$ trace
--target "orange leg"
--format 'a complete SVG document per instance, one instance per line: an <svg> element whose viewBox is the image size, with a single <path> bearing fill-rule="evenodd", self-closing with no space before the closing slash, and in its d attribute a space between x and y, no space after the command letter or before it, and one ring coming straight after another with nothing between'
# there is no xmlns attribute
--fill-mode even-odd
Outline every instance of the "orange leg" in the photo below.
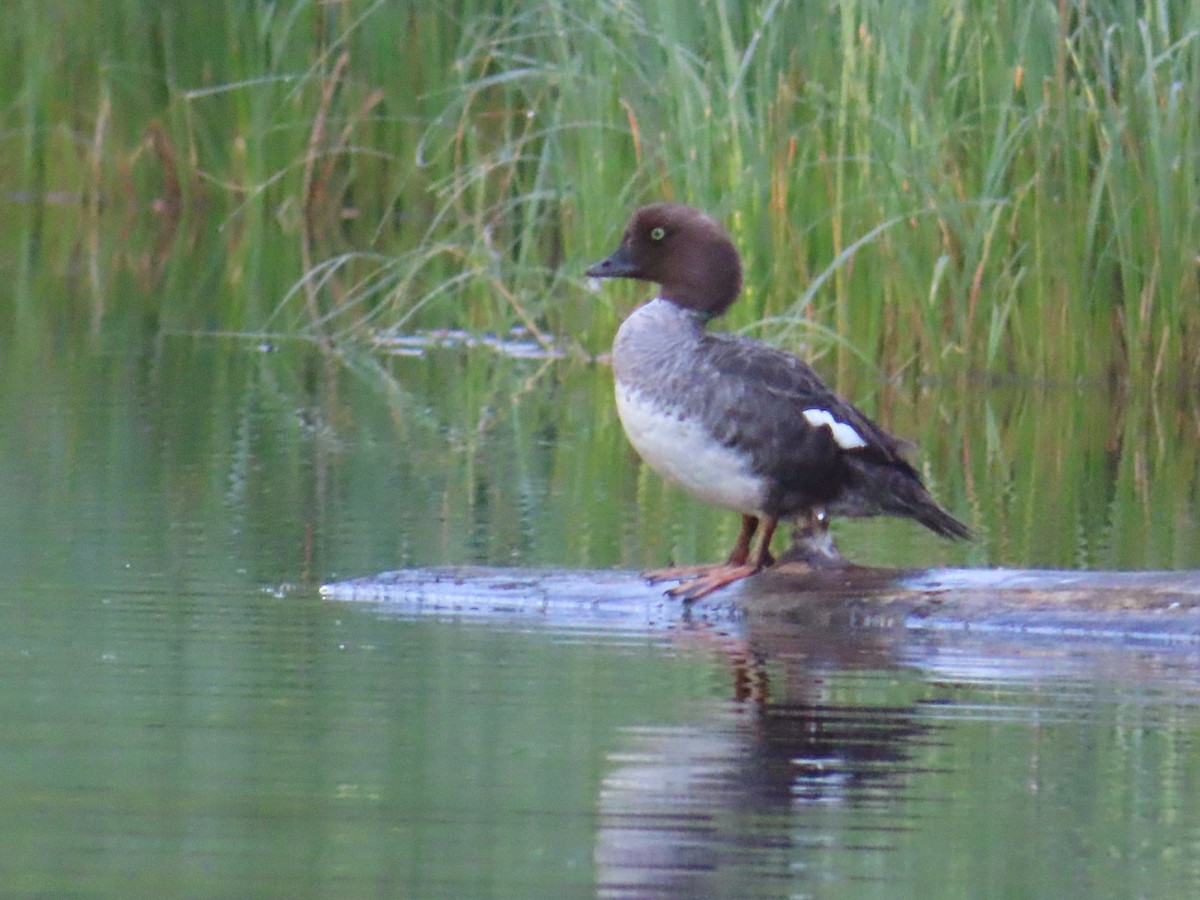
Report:
<svg viewBox="0 0 1200 900"><path fill-rule="evenodd" d="M754 574L773 564L775 560L770 551L770 542L777 525L777 520L770 518L764 519L764 528L754 561L750 563L750 546L759 522L756 516L742 515L742 528L728 560L724 564L679 567L672 567L645 573L646 577L653 583L664 580L683 580L681 584L668 591L666 595L689 602L704 597L718 589Z"/></svg>
<svg viewBox="0 0 1200 900"><path fill-rule="evenodd" d="M749 559L751 543L759 523L758 517L743 514L741 531L725 564L708 564L685 566L673 566L644 572L643 577L653 584L662 581L692 579L718 569L745 565Z"/></svg>

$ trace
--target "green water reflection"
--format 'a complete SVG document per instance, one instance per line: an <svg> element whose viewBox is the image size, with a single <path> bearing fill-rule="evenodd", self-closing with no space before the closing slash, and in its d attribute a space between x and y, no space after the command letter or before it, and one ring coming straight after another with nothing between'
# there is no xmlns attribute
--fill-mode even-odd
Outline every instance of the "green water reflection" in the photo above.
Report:
<svg viewBox="0 0 1200 900"><path fill-rule="evenodd" d="M5 895L174 896L287 896L546 895L590 883L596 780L630 702L644 715L675 719L666 696L685 694L695 665L665 660L649 646L564 645L524 635L474 631L439 624L378 622L310 599L171 594L113 597L87 592L65 612L4 609L7 626L0 644L5 690L0 705L6 727L0 783L6 852L0 870ZM535 672L555 673L553 679L533 680Z"/></svg>
<svg viewBox="0 0 1200 900"><path fill-rule="evenodd" d="M248 342L168 337L132 350L122 339L17 344L0 358L1 472L0 558L18 579L146 586L146 578L228 585L313 581L404 566L472 562L590 567L634 567L721 557L733 540L737 517L692 501L638 465L616 421L607 367L578 360L515 360L493 350L437 349L420 356L328 356L303 343L268 348ZM877 385L861 390L866 405L921 447L917 458L938 497L981 533L973 546L950 545L903 521L836 523L843 551L860 562L895 565L963 564L1103 568L1186 568L1200 566L1200 470L1196 412L1175 394L1135 399L1104 388L975 388Z"/></svg>
<svg viewBox="0 0 1200 900"><path fill-rule="evenodd" d="M405 566L474 562L590 568L718 556L732 536L729 516L694 505L639 469L615 420L604 366L447 348L416 356L332 358L309 347L170 337L145 345L97 339L14 346L0 358L0 558L7 576L0 590L0 828L3 895L570 896L670 893L712 896L1189 896L1200 890L1200 724L1195 657L1118 651L1097 660L1064 646L1018 653L865 634L713 635L702 630L608 635L535 623L408 619L318 599L317 581ZM916 388L878 393L899 431L920 435L939 494L983 531L979 546L956 549L901 524L851 523L839 535L848 554L893 562L1196 565L1194 444L1158 438L1188 421L1156 411L1157 432L1117 416L1108 393L990 391L942 428L948 393ZM735 660L758 659L766 706L746 694Z"/></svg>

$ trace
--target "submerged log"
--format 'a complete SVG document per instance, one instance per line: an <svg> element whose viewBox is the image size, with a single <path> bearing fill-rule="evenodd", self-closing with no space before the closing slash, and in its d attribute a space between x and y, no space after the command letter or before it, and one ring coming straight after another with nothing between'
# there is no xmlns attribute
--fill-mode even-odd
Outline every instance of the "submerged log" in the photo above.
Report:
<svg viewBox="0 0 1200 900"><path fill-rule="evenodd" d="M917 630L968 630L1200 643L1200 571L1115 572L1111 571L984 569L887 569L835 564L789 555L773 568L688 606L663 597L661 586L649 586L633 572L512 569L473 566L399 571L323 585L321 594L330 600L371 602L404 614L500 617L516 615L548 617L568 626L613 630L669 627L683 620L734 621L762 624L774 621L803 626Z"/></svg>
<svg viewBox="0 0 1200 900"><path fill-rule="evenodd" d="M1056 570L963 569L889 570L849 566L838 570L813 569L802 564L786 564L764 574L757 584L748 585L743 604L758 617L803 621L832 613L854 619L901 619L908 628L984 628L1010 631L1200 639L1200 572L1132 572Z"/></svg>

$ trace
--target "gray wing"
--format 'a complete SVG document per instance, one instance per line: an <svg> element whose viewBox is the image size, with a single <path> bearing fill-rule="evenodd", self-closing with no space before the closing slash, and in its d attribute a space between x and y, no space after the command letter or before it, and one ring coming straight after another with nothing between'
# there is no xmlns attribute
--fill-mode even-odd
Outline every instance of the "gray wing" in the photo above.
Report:
<svg viewBox="0 0 1200 900"><path fill-rule="evenodd" d="M755 420L771 422L783 443L795 446L798 452L814 442L813 431L826 436L836 450L862 460L897 468L916 477L916 473L902 455L905 444L883 430L854 405L841 398L825 385L815 371L796 356L750 339L727 335L707 335L706 357L719 374L721 382L730 386L730 395L725 401L754 411ZM825 410L834 421L849 426L863 442L864 446L849 448L837 445L831 428L814 425L804 413L813 410ZM810 453L800 452L796 464L802 464ZM831 450L825 446L817 456L827 458ZM792 456L781 448L781 458Z"/></svg>

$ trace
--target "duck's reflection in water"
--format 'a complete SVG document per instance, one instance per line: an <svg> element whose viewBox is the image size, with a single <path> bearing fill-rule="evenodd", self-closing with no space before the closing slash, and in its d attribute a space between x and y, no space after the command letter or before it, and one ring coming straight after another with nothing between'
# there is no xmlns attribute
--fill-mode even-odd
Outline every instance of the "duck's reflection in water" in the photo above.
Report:
<svg viewBox="0 0 1200 900"><path fill-rule="evenodd" d="M699 723L685 727L647 727L630 730L627 747L610 757L614 766L601 785L596 863L603 896L690 896L703 897L777 895L786 886L805 894L804 881L824 877L811 869L815 849L886 849L897 831L910 826L894 812L894 798L906 790L917 748L935 739L934 725L919 720L919 677L899 669L890 652L895 632L777 625L749 629L749 638L722 641L732 668L732 700L715 703Z"/></svg>

